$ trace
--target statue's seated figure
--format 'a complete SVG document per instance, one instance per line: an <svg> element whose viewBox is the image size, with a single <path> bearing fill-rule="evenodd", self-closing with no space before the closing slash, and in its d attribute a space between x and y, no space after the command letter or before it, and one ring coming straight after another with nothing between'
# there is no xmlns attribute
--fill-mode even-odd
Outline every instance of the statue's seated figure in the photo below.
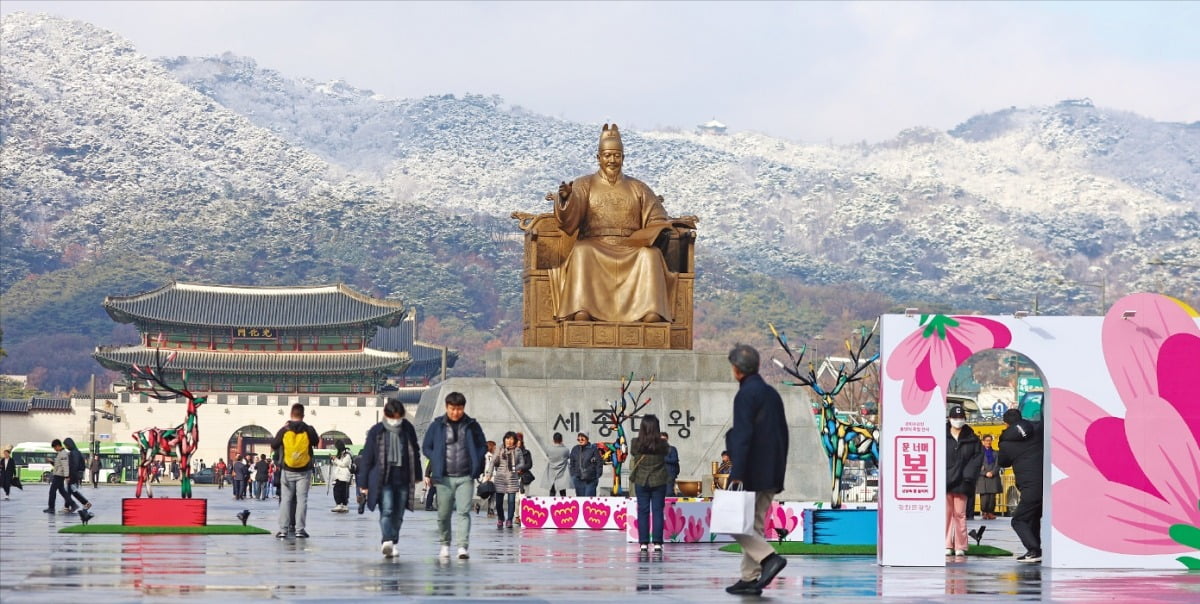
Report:
<svg viewBox="0 0 1200 604"><path fill-rule="evenodd" d="M670 218L661 200L644 182L622 175L623 147L616 124L603 127L597 157L600 171L560 185L558 191L545 196L555 204L553 214L514 214L527 234L526 269L525 345L536 346L658 348L691 348L694 217Z"/></svg>

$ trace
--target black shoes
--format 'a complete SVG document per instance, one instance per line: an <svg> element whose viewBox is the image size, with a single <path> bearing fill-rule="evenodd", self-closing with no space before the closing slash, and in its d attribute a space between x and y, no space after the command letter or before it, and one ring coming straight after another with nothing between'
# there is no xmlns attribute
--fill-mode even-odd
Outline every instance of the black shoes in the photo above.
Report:
<svg viewBox="0 0 1200 604"><path fill-rule="evenodd" d="M726 592L732 595L744 595L757 596L762 594L763 589L770 584L773 580L783 569L787 565L787 561L782 556L773 553L762 560L760 578L756 581L741 580L726 588Z"/></svg>
<svg viewBox="0 0 1200 604"><path fill-rule="evenodd" d="M732 595L743 595L756 596L761 595L762 590L758 585L758 581L751 581L739 580L734 584L727 587L725 591Z"/></svg>
<svg viewBox="0 0 1200 604"><path fill-rule="evenodd" d="M1042 554L1040 550L1031 550L1016 559L1017 562L1022 563L1039 563L1042 559Z"/></svg>
<svg viewBox="0 0 1200 604"><path fill-rule="evenodd" d="M302 529L296 532L296 537L299 538L309 538L310 536L307 532L306 530Z"/></svg>
<svg viewBox="0 0 1200 604"><path fill-rule="evenodd" d="M768 586L787 564L786 559L775 553L768 556L761 561L761 575L756 585L760 590Z"/></svg>

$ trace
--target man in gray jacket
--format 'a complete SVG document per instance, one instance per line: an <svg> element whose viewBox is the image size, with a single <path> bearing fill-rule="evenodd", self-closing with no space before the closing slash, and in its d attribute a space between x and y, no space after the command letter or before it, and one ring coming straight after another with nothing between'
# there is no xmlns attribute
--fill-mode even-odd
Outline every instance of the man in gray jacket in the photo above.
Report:
<svg viewBox="0 0 1200 604"><path fill-rule="evenodd" d="M59 439L55 439L51 442L51 446L56 452L52 471L48 501L48 506L43 512L54 515L57 495L61 493L64 500L64 512L73 512L71 496L65 488L70 476L70 455Z"/></svg>
<svg viewBox="0 0 1200 604"><path fill-rule="evenodd" d="M466 397L458 392L451 392L445 399L445 415L434 419L425 433L422 445L422 453L429 461L425 482L426 488L436 484L438 523L441 545L439 558L448 559L451 538L451 512L456 512L459 519L458 559L469 559L470 507L474 497L475 478L483 473L487 441L480 424L465 414Z"/></svg>
<svg viewBox="0 0 1200 604"><path fill-rule="evenodd" d="M549 496L565 497L568 484L568 470L570 451L563 443L563 435L557 432L553 436L553 445L547 449L548 466L545 475L549 484Z"/></svg>

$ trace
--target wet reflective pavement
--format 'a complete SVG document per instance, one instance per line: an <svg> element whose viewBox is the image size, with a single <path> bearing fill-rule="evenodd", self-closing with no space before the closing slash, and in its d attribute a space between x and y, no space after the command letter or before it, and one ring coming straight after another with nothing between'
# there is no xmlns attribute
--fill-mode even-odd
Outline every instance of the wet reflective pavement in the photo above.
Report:
<svg viewBox="0 0 1200 604"><path fill-rule="evenodd" d="M635 596L654 602L738 601L722 589L736 579L740 555L721 552L713 545L667 544L664 554L642 555L617 531L497 530L484 513L473 517L471 560L438 561L434 512L414 512L406 516L398 557L387 561L380 554L377 515L331 514L332 498L316 487L311 493L308 523L309 539L278 540L271 536L135 535L58 535L58 528L79 522L78 515L45 515L46 485L28 485L9 501L0 501L0 600L6 603L79 601L96 602L187 600L236 602L269 599L320 601L351 601L390 596L416 601L509 600L557 602L596 601ZM856 601L879 598L896 601L1007 601L1015 600L1200 602L1200 573L1168 571L1057 570L1019 564L1010 558L974 558L942 568L880 568L873 557L792 556L786 569L760 599L783 601L806 598ZM275 531L278 507L275 501L233 501L229 491L201 485L195 494L209 498L209 523L237 523L236 513L249 508L250 524ZM94 503L95 523L118 523L120 498L132 495L132 486L105 487L85 492ZM972 522L989 526L984 543L1021 553L1006 519Z"/></svg>

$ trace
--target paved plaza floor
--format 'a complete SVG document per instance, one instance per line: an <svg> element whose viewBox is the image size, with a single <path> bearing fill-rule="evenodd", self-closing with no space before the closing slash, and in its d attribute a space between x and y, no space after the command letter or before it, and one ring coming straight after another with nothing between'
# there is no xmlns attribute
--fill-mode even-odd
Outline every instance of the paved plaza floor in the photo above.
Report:
<svg viewBox="0 0 1200 604"><path fill-rule="evenodd" d="M617 531L497 530L484 513L473 517L470 560L438 561L435 513L419 511L406 515L397 559L384 559L380 554L377 515L331 514L332 500L323 487L312 489L308 523L309 539L278 540L271 536L123 535L68 535L57 530L80 521L77 515L45 514L47 486L34 484L0 502L0 599L3 603L168 601L173 600L237 602L261 600L352 601L388 597L411 601L517 600L560 603L628 599L671 602L818 599L840 601L1012 601L1017 600L1163 602L1200 602L1200 573L1173 571L1054 570L1016 563L1013 559L975 558L943 568L880 568L873 557L789 557L789 565L761 598L740 598L724 594L723 588L735 580L740 557L706 544L668 544L663 554L644 556ZM195 494L209 499L209 524L237 523L236 512L250 509L250 524L276 531L278 506L274 500L233 502L230 491L201 484ZM132 486L104 486L85 491L94 503L95 523L119 523L120 499L132 495ZM990 526L983 542L1021 553L1006 519L972 522ZM178 486L163 486L159 495L178 496Z"/></svg>

